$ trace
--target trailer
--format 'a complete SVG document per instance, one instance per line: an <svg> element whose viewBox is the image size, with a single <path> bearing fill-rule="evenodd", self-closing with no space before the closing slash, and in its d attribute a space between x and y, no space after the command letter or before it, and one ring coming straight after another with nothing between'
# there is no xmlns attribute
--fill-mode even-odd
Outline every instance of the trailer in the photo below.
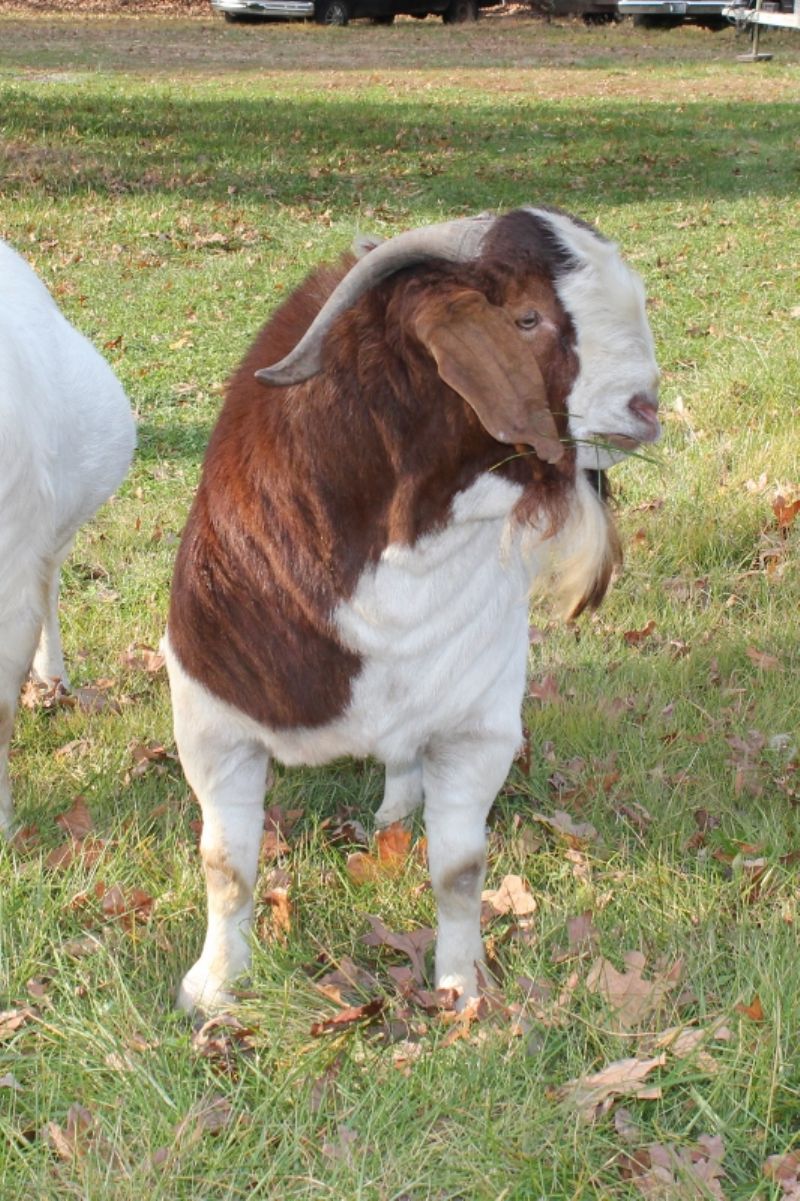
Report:
<svg viewBox="0 0 800 1201"><path fill-rule="evenodd" d="M749 52L738 56L739 60L746 62L767 61L772 58L772 54L759 52L759 32L762 27L767 27L800 30L800 0L737 0L723 8L723 15L736 26L737 30L749 31L751 35L751 48Z"/></svg>

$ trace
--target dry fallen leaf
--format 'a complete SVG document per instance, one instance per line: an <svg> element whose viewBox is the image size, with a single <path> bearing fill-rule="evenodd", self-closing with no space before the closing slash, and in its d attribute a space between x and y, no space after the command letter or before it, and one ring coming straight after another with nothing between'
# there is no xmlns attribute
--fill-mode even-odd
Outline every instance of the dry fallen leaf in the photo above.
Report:
<svg viewBox="0 0 800 1201"><path fill-rule="evenodd" d="M558 1097L575 1106L583 1120L592 1121L609 1111L618 1097L629 1096L645 1099L658 1099L662 1096L660 1087L647 1082L647 1078L654 1069L665 1064L667 1056L663 1053L650 1059L642 1060L633 1057L612 1062L599 1072L571 1080L558 1091Z"/></svg>
<svg viewBox="0 0 800 1201"><path fill-rule="evenodd" d="M100 882L94 890L100 900L102 913L107 918L118 919L126 929L132 930L137 920L146 920L150 915L155 899L143 890L137 887L123 888L116 884L107 889Z"/></svg>
<svg viewBox="0 0 800 1201"><path fill-rule="evenodd" d="M323 1141L321 1149L322 1154L331 1159L348 1162L353 1158L351 1149L358 1139L358 1135L344 1124L340 1124L337 1128L335 1138Z"/></svg>
<svg viewBox="0 0 800 1201"><path fill-rule="evenodd" d="M724 1154L724 1144L719 1136L701 1135L694 1146L678 1148L674 1145L651 1144L629 1156L624 1156L620 1164L623 1176L630 1180L641 1194L652 1201L707 1201L710 1197L716 1201L726 1201L720 1182L725 1175L721 1165Z"/></svg>
<svg viewBox="0 0 800 1201"><path fill-rule="evenodd" d="M358 885L374 881L383 877L394 877L402 872L408 859L413 835L399 821L375 833L375 853L357 851L350 854L347 859L346 868L351 881Z"/></svg>
<svg viewBox="0 0 800 1201"><path fill-rule="evenodd" d="M364 995L372 993L378 988L377 978L345 956L338 962L337 967L314 982L314 986L327 997L344 1008L360 1002Z"/></svg>
<svg viewBox="0 0 800 1201"><path fill-rule="evenodd" d="M728 1041L731 1037L731 1031L721 1022L715 1026L709 1027L679 1026L671 1027L645 1040L642 1046L648 1051L665 1050L678 1059L694 1058L697 1066L710 1074L715 1074L718 1064L704 1047L711 1041Z"/></svg>
<svg viewBox="0 0 800 1201"><path fill-rule="evenodd" d="M779 494L774 499L772 506L779 528L785 530L791 526L800 512L800 497L790 500Z"/></svg>
<svg viewBox="0 0 800 1201"><path fill-rule="evenodd" d="M84 1158L90 1153L99 1156L111 1169L119 1169L124 1166L119 1155L111 1142L102 1135L90 1111L78 1103L74 1103L68 1110L64 1127L53 1121L46 1124L42 1131L42 1136L56 1155L61 1159L70 1163Z"/></svg>
<svg viewBox="0 0 800 1201"><path fill-rule="evenodd" d="M538 682L535 681L530 684L528 694L532 698L537 699L545 703L557 703L561 701L558 684L555 676L551 674L547 674Z"/></svg>
<svg viewBox="0 0 800 1201"><path fill-rule="evenodd" d="M163 764L168 760L177 761L176 755L169 752L163 744L153 741L146 743L135 741L130 744L128 748L134 764L125 775L125 783L143 776L151 770L155 770L158 774L162 774L166 770Z"/></svg>
<svg viewBox="0 0 800 1201"><path fill-rule="evenodd" d="M401 822L396 822L376 832L375 839L378 860L387 874L394 874L400 871L409 855L412 839L412 833L405 828Z"/></svg>
<svg viewBox="0 0 800 1201"><path fill-rule="evenodd" d="M368 915L367 919L372 927L371 931L362 937L362 942L368 946L381 947L388 947L409 957L414 978L418 984L424 984L425 979L424 962L425 953L435 939L435 932L429 928L419 928L405 934L390 932L379 919Z"/></svg>
<svg viewBox="0 0 800 1201"><path fill-rule="evenodd" d="M745 652L747 656L754 665L762 670L774 670L778 669L782 666L781 662L776 656L766 652L760 651L752 646L748 646Z"/></svg>
<svg viewBox="0 0 800 1201"><path fill-rule="evenodd" d="M120 661L129 669L142 671L152 674L156 673L164 667L166 661L162 653L143 643L134 642L120 656Z"/></svg>
<svg viewBox="0 0 800 1201"><path fill-rule="evenodd" d="M579 972L573 971L557 995L554 986L547 981L532 980L527 977L518 977L517 981L525 996L524 1011L530 1011L538 1022L549 1027L562 1027L570 1021L570 1004L580 980Z"/></svg>
<svg viewBox="0 0 800 1201"><path fill-rule="evenodd" d="M588 912L568 919L567 924L568 948L554 947L551 953L551 959L553 963L560 963L570 959L579 958L595 952L599 939L599 933L592 923L592 913Z"/></svg>
<svg viewBox="0 0 800 1201"><path fill-rule="evenodd" d="M311 1035L316 1038L323 1034L339 1031L343 1028L359 1024L370 1022L383 1011L386 1005L386 997L376 997L363 1004L349 1007L338 1012L327 1018L314 1022L311 1027Z"/></svg>
<svg viewBox="0 0 800 1201"><path fill-rule="evenodd" d="M54 870L64 870L77 860L84 866L88 868L94 866L100 859L107 845L106 840L88 836L80 840L72 839L53 849L47 856L45 860L45 867Z"/></svg>
<svg viewBox="0 0 800 1201"><path fill-rule="evenodd" d="M93 822L83 796L79 795L74 798L71 808L56 817L55 821L69 836L78 841L83 840L93 829Z"/></svg>
<svg viewBox="0 0 800 1201"><path fill-rule="evenodd" d="M515 916L527 916L533 914L537 908L536 902L528 887L527 882L517 875L506 875L502 880L499 887L494 890L483 890L482 895L483 906L487 907L489 917L511 914Z"/></svg>
<svg viewBox="0 0 800 1201"><path fill-rule="evenodd" d="M756 994L750 1004L746 1006L742 1003L735 1005L735 1011L740 1013L754 1022L760 1023L764 1021L765 1017L760 997Z"/></svg>
<svg viewBox="0 0 800 1201"><path fill-rule="evenodd" d="M763 1165L763 1173L768 1179L777 1183L781 1189L781 1201L800 1201L800 1152L794 1151L781 1154L776 1154L769 1156Z"/></svg>
<svg viewBox="0 0 800 1201"><path fill-rule="evenodd" d="M0 1012L0 1042L7 1040L22 1026L35 1019L39 1016L37 1011L33 1007L25 1006Z"/></svg>
<svg viewBox="0 0 800 1201"><path fill-rule="evenodd" d="M264 901L271 907L272 930L273 936L285 944L291 931L292 906L288 894L288 881L284 882L285 873L281 873L280 878L269 882L272 886L262 894Z"/></svg>
<svg viewBox="0 0 800 1201"><path fill-rule="evenodd" d="M552 832L565 840L571 848L579 849L588 842L596 838L598 832L589 822L575 823L569 813L557 809L551 817L538 813L532 815L533 820L543 825Z"/></svg>
<svg viewBox="0 0 800 1201"><path fill-rule="evenodd" d="M469 1037L472 1025L486 1017L489 1012L489 1006L486 997L477 997L469 1000L461 1011L449 1010L442 1013L442 1020L449 1022L452 1026L442 1040L440 1046L445 1047L452 1045L455 1041Z"/></svg>
<svg viewBox="0 0 800 1201"><path fill-rule="evenodd" d="M629 645L637 645L649 637L656 630L656 623L652 618L640 630L633 629L623 632L623 639Z"/></svg>
<svg viewBox="0 0 800 1201"><path fill-rule="evenodd" d="M682 961L677 961L666 972L655 972L648 981L642 976L647 960L639 951L629 951L623 957L627 970L620 973L610 961L600 957L594 961L586 980L586 989L603 997L614 1012L617 1025L621 1031L627 1031L639 1025L661 1007L667 994L679 984L682 971Z"/></svg>
<svg viewBox="0 0 800 1201"><path fill-rule="evenodd" d="M232 1014L222 1013L207 1020L192 1036L192 1047L199 1056L208 1061L210 1065L217 1073L235 1078L238 1073L240 1054L253 1049L255 1032L253 1028L246 1025Z"/></svg>

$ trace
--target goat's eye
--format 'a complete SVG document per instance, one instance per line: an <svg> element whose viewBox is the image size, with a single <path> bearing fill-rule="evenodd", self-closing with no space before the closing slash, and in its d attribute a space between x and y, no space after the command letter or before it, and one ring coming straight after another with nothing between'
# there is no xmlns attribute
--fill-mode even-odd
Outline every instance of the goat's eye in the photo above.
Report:
<svg viewBox="0 0 800 1201"><path fill-rule="evenodd" d="M524 330L530 330L536 327L540 322L541 318L539 313L535 310L531 310L516 319L516 324L519 329Z"/></svg>

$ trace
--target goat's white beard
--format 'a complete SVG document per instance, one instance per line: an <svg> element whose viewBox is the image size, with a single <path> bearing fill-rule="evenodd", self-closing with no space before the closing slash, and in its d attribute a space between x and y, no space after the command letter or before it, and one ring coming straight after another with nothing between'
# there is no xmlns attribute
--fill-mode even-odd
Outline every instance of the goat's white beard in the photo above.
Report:
<svg viewBox="0 0 800 1201"><path fill-rule="evenodd" d="M543 599L558 617L566 619L582 609L601 583L609 578L620 557L618 540L613 522L607 507L583 473L579 472L576 479L574 496L571 500L567 519L552 537L543 539L541 528L532 522L517 523L511 518L510 536L517 541L522 559L528 571L531 599Z"/></svg>

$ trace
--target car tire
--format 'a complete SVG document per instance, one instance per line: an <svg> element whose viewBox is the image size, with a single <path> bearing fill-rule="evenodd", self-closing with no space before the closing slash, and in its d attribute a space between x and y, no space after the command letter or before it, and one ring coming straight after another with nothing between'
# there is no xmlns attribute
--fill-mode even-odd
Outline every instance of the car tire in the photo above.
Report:
<svg viewBox="0 0 800 1201"><path fill-rule="evenodd" d="M477 0L452 0L442 14L443 22L447 24L474 22L478 16L478 9Z"/></svg>
<svg viewBox="0 0 800 1201"><path fill-rule="evenodd" d="M319 0L315 10L315 22L322 25L343 26L349 24L350 14L350 7L347 0Z"/></svg>

